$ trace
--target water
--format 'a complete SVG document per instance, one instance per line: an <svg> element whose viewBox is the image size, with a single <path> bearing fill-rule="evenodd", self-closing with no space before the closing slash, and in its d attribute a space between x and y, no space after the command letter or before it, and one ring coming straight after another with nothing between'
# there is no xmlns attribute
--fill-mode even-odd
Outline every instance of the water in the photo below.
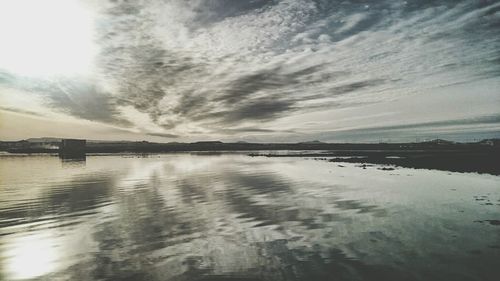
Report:
<svg viewBox="0 0 500 281"><path fill-rule="evenodd" d="M465 174L400 168L393 171L378 170L376 166L363 169L354 164L343 164L297 158L264 158L233 154L221 155L173 155L125 156L89 156L83 161L62 161L52 156L0 156L0 280L297 280L498 280L500 273L500 201L500 177L483 174Z"/></svg>

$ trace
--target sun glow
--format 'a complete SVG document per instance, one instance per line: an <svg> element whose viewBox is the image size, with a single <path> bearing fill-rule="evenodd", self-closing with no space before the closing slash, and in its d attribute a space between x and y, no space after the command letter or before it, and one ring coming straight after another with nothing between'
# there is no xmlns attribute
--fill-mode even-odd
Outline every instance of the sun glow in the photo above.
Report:
<svg viewBox="0 0 500 281"><path fill-rule="evenodd" d="M0 0L0 69L20 75L35 76L79 75L88 73L92 65L93 56L95 52L95 46L93 42L93 27L92 14L75 0Z"/></svg>

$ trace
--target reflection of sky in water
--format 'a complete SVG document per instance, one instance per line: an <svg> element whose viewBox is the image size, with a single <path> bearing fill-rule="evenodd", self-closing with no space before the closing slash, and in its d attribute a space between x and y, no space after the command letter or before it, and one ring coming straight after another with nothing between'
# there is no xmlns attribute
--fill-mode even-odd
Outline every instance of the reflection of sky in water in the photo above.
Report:
<svg viewBox="0 0 500 281"><path fill-rule="evenodd" d="M153 155L149 157L91 156L85 162L61 163L56 157L3 157L0 162L0 279L13 280L42 277L51 280L215 280L232 277L245 277L260 280L329 280L336 277L342 280L414 280L460 279L494 280L499 272L495 263L500 256L500 229L484 220L500 220L500 206L499 176L450 173L438 171L403 169L384 171L371 167L365 170L348 163L341 167L334 163L293 158L254 158L238 155L202 156L180 154L176 155Z"/></svg>
<svg viewBox="0 0 500 281"><path fill-rule="evenodd" d="M11 247L3 250L4 254L4 259L6 259L5 268L6 273L14 279L26 279L40 276L51 272L56 269L56 256L59 251L55 249L55 245L52 245L54 241L51 237L47 237L47 235L42 234L16 238L12 239L9 244Z"/></svg>

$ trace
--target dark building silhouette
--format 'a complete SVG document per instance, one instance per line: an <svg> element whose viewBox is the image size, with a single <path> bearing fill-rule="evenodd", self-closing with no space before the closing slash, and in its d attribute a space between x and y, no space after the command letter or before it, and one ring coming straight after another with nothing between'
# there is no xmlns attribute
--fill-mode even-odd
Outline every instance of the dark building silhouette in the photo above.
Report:
<svg viewBox="0 0 500 281"><path fill-rule="evenodd" d="M59 148L59 155L63 158L80 158L85 156L86 148L86 140L74 139L62 139Z"/></svg>

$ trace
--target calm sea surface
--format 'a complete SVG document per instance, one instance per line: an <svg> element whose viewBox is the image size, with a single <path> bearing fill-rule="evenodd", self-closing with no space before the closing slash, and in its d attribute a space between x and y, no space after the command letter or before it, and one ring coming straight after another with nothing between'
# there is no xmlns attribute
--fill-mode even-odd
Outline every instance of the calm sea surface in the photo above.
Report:
<svg viewBox="0 0 500 281"><path fill-rule="evenodd" d="M310 159L250 157L236 154L214 155L175 154L171 155L126 156L87 156L86 161L64 161L52 156L0 156L0 280L283 280L500 280L500 176L469 174L399 168L393 171L379 170L380 166L370 166L364 169L355 164L332 163Z"/></svg>

